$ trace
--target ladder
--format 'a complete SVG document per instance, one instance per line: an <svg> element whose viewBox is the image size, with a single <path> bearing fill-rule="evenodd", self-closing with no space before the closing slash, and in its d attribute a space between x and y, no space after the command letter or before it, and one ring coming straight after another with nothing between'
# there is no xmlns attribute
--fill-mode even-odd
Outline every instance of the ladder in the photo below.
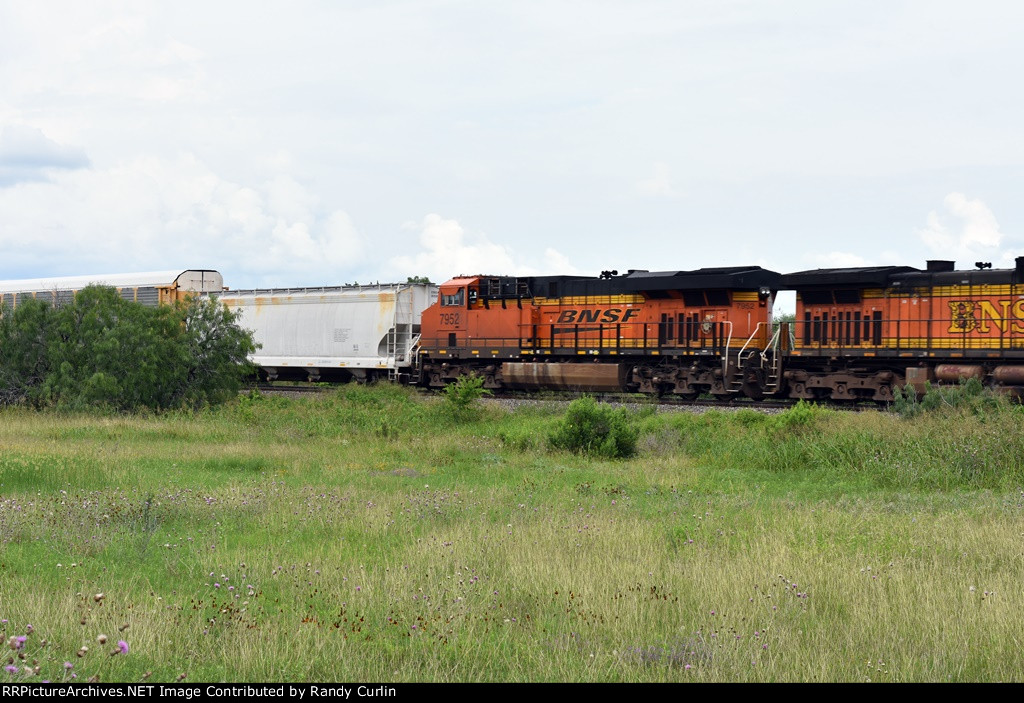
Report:
<svg viewBox="0 0 1024 703"><path fill-rule="evenodd" d="M388 333L387 348L388 378L393 382L399 380L403 373L408 373L408 368L417 364L419 335L414 335L413 331L415 296L414 289L409 286L396 291L395 315L393 320L393 324Z"/></svg>
<svg viewBox="0 0 1024 703"><path fill-rule="evenodd" d="M744 383L744 373L751 361L755 363L757 367L765 371L765 381L763 387L766 395L771 395L778 391L781 384L782 370L782 356L779 352L780 336L785 326L791 337L791 333L786 325L780 325L775 331L763 351L753 345L762 326L769 324L761 322L757 326L754 332L737 354L736 359L735 373L731 378L727 387L729 392L739 394L742 390Z"/></svg>
<svg viewBox="0 0 1024 703"><path fill-rule="evenodd" d="M773 394L778 391L782 380L782 364L783 354L779 352L783 334L787 334L789 343L785 348L792 348L793 343L792 332L787 323L782 323L775 331L765 350L760 354L762 367L766 367L768 371L766 376L765 389L768 394Z"/></svg>

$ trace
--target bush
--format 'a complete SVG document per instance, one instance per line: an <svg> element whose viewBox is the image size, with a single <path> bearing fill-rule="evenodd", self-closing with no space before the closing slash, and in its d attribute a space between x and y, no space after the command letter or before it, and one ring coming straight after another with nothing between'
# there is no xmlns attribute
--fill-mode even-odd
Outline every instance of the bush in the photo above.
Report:
<svg viewBox="0 0 1024 703"><path fill-rule="evenodd" d="M251 334L237 325L239 313L231 311L214 297L199 298L194 296L176 306L176 315L181 321L183 347L180 352L182 363L178 385L172 404L194 407L223 402L238 395L245 376L254 371L247 357L257 349Z"/></svg>
<svg viewBox="0 0 1024 703"><path fill-rule="evenodd" d="M214 299L194 297L179 305L151 308L124 299L112 287L88 286L77 293L71 303L55 309L40 301L26 300L15 309L0 311L0 404L27 403L73 409L102 408L118 411L196 407L221 402L237 394L248 368L246 358L255 348L251 334L237 327L235 315Z"/></svg>
<svg viewBox="0 0 1024 703"><path fill-rule="evenodd" d="M26 402L33 403L37 401L38 392L49 370L48 347L51 339L53 320L53 311L46 303L33 299L26 299L16 309L0 308L0 405L10 405Z"/></svg>
<svg viewBox="0 0 1024 703"><path fill-rule="evenodd" d="M605 405L599 405L592 397L584 397L571 402L565 416L549 437L549 443L553 448L565 450L576 453L613 458L625 458L634 455L640 431L624 409L617 410Z"/></svg>
<svg viewBox="0 0 1024 703"><path fill-rule="evenodd" d="M457 418L464 419L470 415L476 401L483 396L493 394L490 390L483 388L484 379L474 374L460 376L456 382L446 385L442 392L448 407Z"/></svg>
<svg viewBox="0 0 1024 703"><path fill-rule="evenodd" d="M811 403L807 403L802 398L793 406L773 417L771 422L780 434L793 433L800 433L807 429L813 429L819 420L830 415L831 411Z"/></svg>
<svg viewBox="0 0 1024 703"><path fill-rule="evenodd" d="M905 388L901 390L899 387L894 385L893 392L894 400L889 410L904 418L909 418L917 416L922 410L921 404L918 400L916 390L913 385L907 384Z"/></svg>
<svg viewBox="0 0 1024 703"><path fill-rule="evenodd" d="M1006 398L988 389L977 378L961 379L958 385L942 385L934 386L930 383L926 383L926 389L922 398L918 399L915 389L909 383L901 393L899 388L894 388L894 400L891 409L902 418L911 418L926 412L943 412L958 409L981 415L998 409L1007 404Z"/></svg>

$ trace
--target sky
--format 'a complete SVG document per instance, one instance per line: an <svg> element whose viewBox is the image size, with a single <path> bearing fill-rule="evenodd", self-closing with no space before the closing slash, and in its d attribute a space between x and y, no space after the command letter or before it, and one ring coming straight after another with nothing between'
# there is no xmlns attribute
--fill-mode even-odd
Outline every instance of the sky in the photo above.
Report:
<svg viewBox="0 0 1024 703"><path fill-rule="evenodd" d="M783 273L821 267L893 264L923 267L927 258L953 259L969 269L979 259L1007 268L1024 249L1024 95L1018 83L1024 64L1024 3L1007 1L791 0L516 0L205 2L0 0L0 279L197 268L219 270L230 288L330 285L400 280L419 274L440 282L459 274L597 274L604 269L686 270L710 266L760 265Z"/></svg>

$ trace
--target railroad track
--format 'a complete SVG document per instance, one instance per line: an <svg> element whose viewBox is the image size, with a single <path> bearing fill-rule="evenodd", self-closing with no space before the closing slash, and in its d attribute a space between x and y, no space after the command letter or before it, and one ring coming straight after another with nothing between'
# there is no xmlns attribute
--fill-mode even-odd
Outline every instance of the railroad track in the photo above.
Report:
<svg viewBox="0 0 1024 703"><path fill-rule="evenodd" d="M585 396L590 396L601 402L632 406L648 406L680 408L741 410L745 409L780 412L794 407L798 401L789 399L762 400L758 401L743 397L726 399L702 398L691 400L666 396L659 397L633 393L592 393L560 391L541 394L503 393L495 392L490 398L505 400L567 402ZM857 412L862 411L876 411L886 407L873 403L831 402L827 400L811 401L816 405L832 409Z"/></svg>
<svg viewBox="0 0 1024 703"><path fill-rule="evenodd" d="M795 400L765 400L757 401L746 398L733 398L727 399L703 398L692 400L669 397L655 397L643 394L629 393L592 393L565 391L549 391L541 393L512 392L496 392L483 398L503 401L556 402L568 402L588 395L601 402L630 406L649 406L684 409L691 408L698 411L714 409L733 410L747 409L769 412L780 412L795 406ZM337 389L337 384L311 383L296 382L287 384L262 382L248 385L244 392L257 391L265 395L301 396L328 393ZM883 407L873 403L854 404L823 401L815 401L815 404L834 409L854 412L879 410ZM436 390L418 389L423 396L437 395Z"/></svg>
<svg viewBox="0 0 1024 703"><path fill-rule="evenodd" d="M256 391L262 394L271 395L311 395L327 393L337 389L337 385L313 384L303 384L299 383L286 385L281 384L263 383L248 384L242 391L245 393Z"/></svg>

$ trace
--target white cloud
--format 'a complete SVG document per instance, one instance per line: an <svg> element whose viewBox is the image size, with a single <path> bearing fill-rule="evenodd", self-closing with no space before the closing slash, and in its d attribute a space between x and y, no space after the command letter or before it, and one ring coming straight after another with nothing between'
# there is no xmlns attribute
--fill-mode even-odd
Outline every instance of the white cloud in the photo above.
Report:
<svg viewBox="0 0 1024 703"><path fill-rule="evenodd" d="M639 181L635 187L638 194L645 197L674 199L680 196L671 183L671 170L667 164L658 162L654 166L653 171L653 175L649 178Z"/></svg>
<svg viewBox="0 0 1024 703"><path fill-rule="evenodd" d="M933 256L955 260L962 266L968 266L979 259L1010 261L1012 254L999 250L1004 238L993 212L979 199L971 199L961 193L951 192L944 199L945 215L933 211L928 214L926 227L915 232L931 251Z"/></svg>
<svg viewBox="0 0 1024 703"><path fill-rule="evenodd" d="M316 196L292 179L283 176L265 184L247 186L224 179L191 154L168 160L146 156L105 170L57 171L48 182L24 183L0 190L0 247L5 253L4 278L98 271L157 270L178 267L221 268L229 285L337 283L366 256L362 238L346 212L318 210Z"/></svg>
<svg viewBox="0 0 1024 703"><path fill-rule="evenodd" d="M808 262L813 268L834 268L863 267L872 265L872 262L865 258L853 253L840 251L833 251L822 254L804 255L803 260Z"/></svg>
<svg viewBox="0 0 1024 703"><path fill-rule="evenodd" d="M415 254L398 256L391 259L387 266L398 277L427 275L434 281L443 281L459 274L526 275L551 274L579 274L563 254L552 248L546 248L541 256L534 258L517 256L510 248L492 242L483 234L467 233L459 222L433 213L428 215L417 225L408 222L402 225L404 229L420 229L419 242L423 250Z"/></svg>
<svg viewBox="0 0 1024 703"><path fill-rule="evenodd" d="M200 65L205 53L200 49L167 35L162 21L143 16L147 9L140 7L95 7L81 3L68 5L58 12L46 3L22 6L15 17L10 17L16 32L32 37L34 41L21 43L9 61L0 64L0 74L12 99L31 101L41 95L105 97L120 100L130 98L160 102L201 94L205 75Z"/></svg>
<svg viewBox="0 0 1024 703"><path fill-rule="evenodd" d="M1019 125L1020 100L1002 67L1022 61L1024 47L1015 34L1024 6L1000 0L1000 12L930 12L919 2L880 15L833 3L783 2L492 3L277 3L254 9L240 2L62 2L0 2L0 125L30 125L59 147L79 147L83 162L73 170L66 160L0 174L17 192L0 188L0 275L35 275L163 267L172 260L213 261L235 286L243 273L267 284L393 277L399 255L409 274L431 265L437 278L462 270L572 272L564 256L544 254L553 245L593 273L603 268L694 268L776 257L776 270L794 270L792 243L823 256L807 266L861 264L887 246L905 246L909 254L894 263L924 265L915 223L942 249L958 248L964 221L936 201L932 220L906 194L930 191L951 173L970 174L972 188L992 205L1015 202L1011 174L1024 157ZM463 215L460 250L422 242L393 223L433 211ZM1010 205L1000 205L1005 248L1022 224Z"/></svg>
<svg viewBox="0 0 1024 703"><path fill-rule="evenodd" d="M914 261L907 261L904 255L892 249L886 249L873 253L869 258L852 252L836 250L818 254L814 253L806 253L801 256L800 260L806 268L849 268L890 265L914 265ZM790 270L792 263L782 268L786 271Z"/></svg>
<svg viewBox="0 0 1024 703"><path fill-rule="evenodd" d="M89 160L83 150L77 147L61 144L47 137L40 129L25 125L14 124L4 126L0 131L0 188L19 182L45 180L51 169L75 169L89 166Z"/></svg>

